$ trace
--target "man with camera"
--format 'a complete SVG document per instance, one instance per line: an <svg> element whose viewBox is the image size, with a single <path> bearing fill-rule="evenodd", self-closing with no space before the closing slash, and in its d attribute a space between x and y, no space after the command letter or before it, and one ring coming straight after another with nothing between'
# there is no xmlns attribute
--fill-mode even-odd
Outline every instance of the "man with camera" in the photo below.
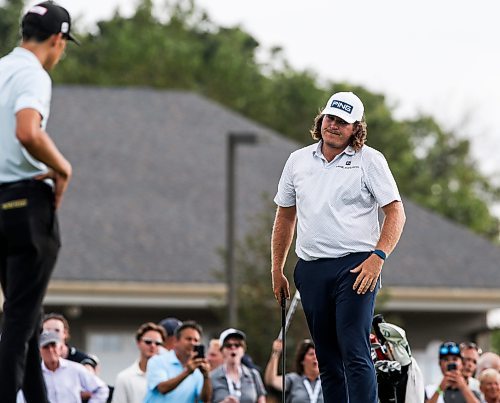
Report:
<svg viewBox="0 0 500 403"><path fill-rule="evenodd" d="M447 403L451 402L458 403L480 403L481 399L480 394L470 388L466 380L462 374L463 361L459 345L454 342L446 342L441 345L439 351L439 364L444 377L438 385L428 385L425 389L426 403Z"/></svg>
<svg viewBox="0 0 500 403"><path fill-rule="evenodd" d="M212 392L212 387L209 374L210 366L204 356L204 347L200 344L202 333L201 326L192 321L186 321L174 330L176 339L173 349L163 354L157 355L149 359L146 372L147 384L147 393L144 403L184 403L207 402L211 400Z"/></svg>

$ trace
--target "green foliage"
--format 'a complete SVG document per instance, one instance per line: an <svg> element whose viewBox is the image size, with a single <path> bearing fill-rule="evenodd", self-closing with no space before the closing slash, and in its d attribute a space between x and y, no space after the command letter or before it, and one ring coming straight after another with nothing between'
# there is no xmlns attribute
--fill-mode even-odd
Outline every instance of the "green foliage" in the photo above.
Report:
<svg viewBox="0 0 500 403"><path fill-rule="evenodd" d="M0 56L4 55L12 49L12 45L20 40L20 18L23 5L23 0L3 0L4 5L0 7Z"/></svg>
<svg viewBox="0 0 500 403"><path fill-rule="evenodd" d="M491 351L496 353L499 354L500 354L500 329L496 329L492 331L491 338Z"/></svg>

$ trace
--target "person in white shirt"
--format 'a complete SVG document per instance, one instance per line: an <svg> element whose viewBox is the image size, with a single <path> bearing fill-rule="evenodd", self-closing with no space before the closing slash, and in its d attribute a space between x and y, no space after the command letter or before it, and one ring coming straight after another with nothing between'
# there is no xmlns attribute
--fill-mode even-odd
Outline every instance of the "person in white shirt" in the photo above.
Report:
<svg viewBox="0 0 500 403"><path fill-rule="evenodd" d="M163 327L152 322L148 322L141 325L136 332L136 342L140 355L139 359L130 366L122 371L118 374L115 382L112 403L142 403L146 395L147 389L146 369L148 360L159 353L159 349L164 343L167 336Z"/></svg>
<svg viewBox="0 0 500 403"><path fill-rule="evenodd" d="M106 403L109 394L109 390L102 380L92 374L82 365L65 359L60 357L60 352L62 347L60 336L54 332L45 332L40 335L40 353L42 357L42 369L43 375L47 389L47 395L50 403L81 403L81 392L90 392L89 403Z"/></svg>
<svg viewBox="0 0 500 403"><path fill-rule="evenodd" d="M395 248L402 232L405 220L404 209L396 183L385 158L380 152L366 145L367 127L362 100L352 92L339 92L332 95L323 110L315 117L311 135L317 142L293 152L285 164L275 199L277 207L271 242L273 292L277 301L283 303L282 299L290 297L289 282L284 273L285 261L297 230L295 251L299 259L294 270L294 282L300 295L309 330L315 345L321 376L322 389L325 403L374 403L378 402L376 375L370 352L369 338L376 295L380 287L380 277L384 261ZM379 208L384 214L383 225L379 224Z"/></svg>
<svg viewBox="0 0 500 403"><path fill-rule="evenodd" d="M470 388L476 392L480 393L480 387L479 380L475 378L476 373L477 369L477 364L482 351L475 343L471 342L464 342L460 344L461 353L463 362L462 370L462 374L466 380Z"/></svg>
<svg viewBox="0 0 500 403"><path fill-rule="evenodd" d="M48 72L55 67L63 55L68 41L76 41L71 32L71 19L67 10L48 0L31 7L21 20L22 42L7 55L0 59L0 245L0 281L4 299L3 305L0 346L0 394L2 403L13 403L21 387L29 402L48 403L40 365L38 338L40 332L41 306L60 247L60 239L56 209L60 206L72 175L72 167L45 130L50 113L52 83Z"/></svg>

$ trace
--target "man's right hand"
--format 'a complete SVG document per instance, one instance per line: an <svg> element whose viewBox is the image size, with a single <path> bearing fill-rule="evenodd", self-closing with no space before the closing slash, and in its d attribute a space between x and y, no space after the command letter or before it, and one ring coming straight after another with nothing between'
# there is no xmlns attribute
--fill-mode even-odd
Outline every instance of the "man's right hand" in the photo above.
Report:
<svg viewBox="0 0 500 403"><path fill-rule="evenodd" d="M204 364L208 364L205 358L190 358L185 365L190 375L192 373L198 368L203 372L201 373L207 372L207 369L209 369L209 365L208 367Z"/></svg>
<svg viewBox="0 0 500 403"><path fill-rule="evenodd" d="M283 344L282 340L278 339L275 339L272 346L272 352L274 353L281 354L283 346Z"/></svg>
<svg viewBox="0 0 500 403"><path fill-rule="evenodd" d="M59 173L52 169L50 169L46 174L39 175L34 178L38 180L52 179L54 182L54 190L55 208L57 209L61 206L63 196L69 184L71 178L72 172L72 168L70 164L66 160L66 171L63 173Z"/></svg>
<svg viewBox="0 0 500 403"><path fill-rule="evenodd" d="M277 301L281 306L281 299L283 295L285 299L290 299L289 283L287 279L281 271L277 271L273 270L272 273L272 285L274 294Z"/></svg>

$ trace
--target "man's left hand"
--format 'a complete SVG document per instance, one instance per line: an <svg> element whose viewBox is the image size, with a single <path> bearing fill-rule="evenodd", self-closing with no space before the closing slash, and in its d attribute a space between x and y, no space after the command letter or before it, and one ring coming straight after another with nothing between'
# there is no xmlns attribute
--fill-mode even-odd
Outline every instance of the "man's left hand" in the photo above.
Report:
<svg viewBox="0 0 500 403"><path fill-rule="evenodd" d="M379 277L382 269L383 261L378 255L372 254L363 262L359 266L349 271L352 273L359 273L355 281L353 286L353 290L357 290L357 294L365 294L369 289L371 293L375 290L377 283Z"/></svg>

